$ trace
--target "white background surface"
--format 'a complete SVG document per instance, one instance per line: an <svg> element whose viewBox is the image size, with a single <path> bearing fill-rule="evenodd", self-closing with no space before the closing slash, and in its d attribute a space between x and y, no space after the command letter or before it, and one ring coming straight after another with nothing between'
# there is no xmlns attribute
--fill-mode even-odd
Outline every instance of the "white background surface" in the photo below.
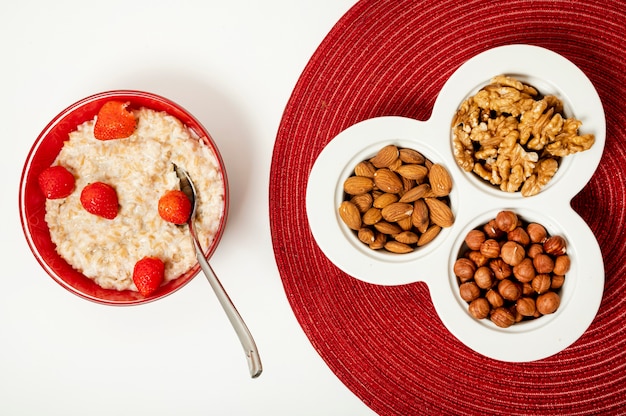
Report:
<svg viewBox="0 0 626 416"><path fill-rule="evenodd" d="M272 150L282 113L297 80L313 52L340 17L356 2L352 0L176 1L21 1L6 2L0 15L0 41L2 56L0 67L0 133L4 155L3 178L0 182L2 199L2 283L0 287L0 415L368 415L373 413L327 368L302 331L286 299L274 259L269 226L268 189ZM225 160L231 188L231 208L226 232L211 262L256 339L265 370L259 379L250 380L243 350L202 274L172 296L151 304L126 308L108 307L82 300L55 283L38 265L26 244L19 220L17 197L22 167L32 143L43 128L61 110L87 95L113 89L140 89L171 98L196 115L213 136Z"/></svg>

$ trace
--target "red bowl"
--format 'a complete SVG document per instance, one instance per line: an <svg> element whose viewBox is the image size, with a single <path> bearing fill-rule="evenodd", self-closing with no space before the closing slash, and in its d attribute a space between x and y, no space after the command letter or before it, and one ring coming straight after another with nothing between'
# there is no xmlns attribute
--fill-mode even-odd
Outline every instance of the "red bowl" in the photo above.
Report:
<svg viewBox="0 0 626 416"><path fill-rule="evenodd" d="M103 288L73 268L57 253L45 220L45 198L38 185L38 177L41 171L51 165L59 153L70 132L74 131L83 122L93 119L105 102L112 100L128 102L135 107L144 107L159 111L164 111L178 119L205 141L217 157L224 186L224 204L222 218L212 244L205 252L207 258L211 256L222 236L227 217L229 200L227 176L221 156L210 135L196 118L179 105L165 98L151 93L129 90L117 90L92 95L73 104L56 116L42 131L31 148L23 168L19 192L19 206L21 223L27 241L35 257L47 273L59 284L76 295L94 302L110 305L135 305L150 302L164 297L181 288L193 278L200 270L198 263L182 275L166 283L150 296L144 296L137 292L129 290L121 291Z"/></svg>

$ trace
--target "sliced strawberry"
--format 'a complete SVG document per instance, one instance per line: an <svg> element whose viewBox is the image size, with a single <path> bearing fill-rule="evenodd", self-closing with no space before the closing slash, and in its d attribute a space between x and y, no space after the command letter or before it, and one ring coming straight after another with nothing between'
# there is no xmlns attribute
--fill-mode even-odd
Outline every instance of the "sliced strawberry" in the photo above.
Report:
<svg viewBox="0 0 626 416"><path fill-rule="evenodd" d="M166 221L176 224L183 224L187 222L191 213L192 207L191 201L189 199L181 190L169 190L159 199L158 208L159 215Z"/></svg>
<svg viewBox="0 0 626 416"><path fill-rule="evenodd" d="M108 219L114 219L117 215L119 207L117 193L113 187L103 182L94 182L84 187L81 193L80 199L81 203L85 210L92 214Z"/></svg>
<svg viewBox="0 0 626 416"><path fill-rule="evenodd" d="M164 279L164 264L162 260L156 257L144 257L135 264L133 272L133 280L139 292L144 296L148 296L156 291L162 283Z"/></svg>
<svg viewBox="0 0 626 416"><path fill-rule="evenodd" d="M108 140L124 138L128 137L133 134L136 127L136 120L134 114L126 108L129 103L125 103L118 101L110 101L105 103L99 111L96 120L94 128L94 135L96 139L103 140Z"/></svg>
<svg viewBox="0 0 626 416"><path fill-rule="evenodd" d="M65 167L58 165L54 166L50 166L41 172L38 178L39 185L46 198L51 199L57 199L64 198L70 195L74 189L75 185L75 179L72 173L68 171Z"/></svg>

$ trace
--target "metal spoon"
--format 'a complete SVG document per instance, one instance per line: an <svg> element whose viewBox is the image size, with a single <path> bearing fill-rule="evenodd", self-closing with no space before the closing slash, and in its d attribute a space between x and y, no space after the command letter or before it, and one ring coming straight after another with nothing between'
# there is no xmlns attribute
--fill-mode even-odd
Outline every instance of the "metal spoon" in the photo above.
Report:
<svg viewBox="0 0 626 416"><path fill-rule="evenodd" d="M209 264L203 252L194 229L194 222L196 211L197 200L195 187L188 173L182 168L174 164L174 169L180 181L181 191L185 193L192 203L192 211L187 223L189 228L196 254L196 256L201 268L209 282L240 340L246 354L251 377L254 378L258 377L262 371L262 365L255 342L245 323L227 294L216 275Z"/></svg>

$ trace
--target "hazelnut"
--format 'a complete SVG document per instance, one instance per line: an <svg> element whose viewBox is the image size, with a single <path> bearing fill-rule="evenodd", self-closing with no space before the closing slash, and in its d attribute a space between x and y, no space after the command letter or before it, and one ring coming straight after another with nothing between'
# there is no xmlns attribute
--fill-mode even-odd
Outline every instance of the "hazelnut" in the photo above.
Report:
<svg viewBox="0 0 626 416"><path fill-rule="evenodd" d="M479 267L486 265L489 259L483 255L480 251L470 251L472 252L468 253L468 258L475 263L476 266Z"/></svg>
<svg viewBox="0 0 626 416"><path fill-rule="evenodd" d="M510 266L501 259L493 259L493 260L489 262L489 267L493 272L496 279L501 280L511 276L512 270Z"/></svg>
<svg viewBox="0 0 626 416"><path fill-rule="evenodd" d="M521 262L525 257L525 251L523 247L519 243L512 241L508 241L501 247L501 257L503 261L512 266L515 266Z"/></svg>
<svg viewBox="0 0 626 416"><path fill-rule="evenodd" d="M498 291L503 298L511 301L515 301L521 297L522 291L521 285L512 281L508 279L504 279L497 284Z"/></svg>
<svg viewBox="0 0 626 416"><path fill-rule="evenodd" d="M480 289L475 282L465 282L460 285L459 289L461 298L467 302L470 302L476 299L480 296Z"/></svg>
<svg viewBox="0 0 626 416"><path fill-rule="evenodd" d="M459 258L454 265L454 271L455 275L459 278L461 282L465 282L473 278L475 272L477 268L474 262L469 259L465 258Z"/></svg>
<svg viewBox="0 0 626 416"><path fill-rule="evenodd" d="M553 273L557 275L564 275L569 271L571 262L569 256L567 255L563 255L556 257L554 264Z"/></svg>
<svg viewBox="0 0 626 416"><path fill-rule="evenodd" d="M470 313L474 318L478 319L482 319L486 318L491 310L491 307L488 301L484 298L478 298L470 302L468 309Z"/></svg>
<svg viewBox="0 0 626 416"><path fill-rule="evenodd" d="M532 286L530 282L525 282L523 283L522 284L522 295L524 296L528 296L535 295L536 293Z"/></svg>
<svg viewBox="0 0 626 416"><path fill-rule="evenodd" d="M466 236L465 242L470 250L480 250L481 245L486 239L485 233L479 230L470 230Z"/></svg>
<svg viewBox="0 0 626 416"><path fill-rule="evenodd" d="M490 268L486 266L482 266L477 269L474 275L474 280L478 287L482 289L488 289L492 287L493 283L493 273Z"/></svg>
<svg viewBox="0 0 626 416"><path fill-rule="evenodd" d="M499 229L496 225L496 223L495 219L491 219L488 223L484 225L483 229L488 239L489 238L497 239L499 238L503 235L503 231Z"/></svg>
<svg viewBox="0 0 626 416"><path fill-rule="evenodd" d="M508 231L507 237L509 241L513 241L517 242L523 246L528 246L526 245L530 244L530 239L526 231L521 227L516 227L515 229L509 232Z"/></svg>
<svg viewBox="0 0 626 416"><path fill-rule="evenodd" d="M536 274L535 268L533 265L533 260L527 257L521 262L517 265L513 267L513 273L517 280L524 283L532 281Z"/></svg>
<svg viewBox="0 0 626 416"><path fill-rule="evenodd" d="M536 300L536 307L539 312L543 315L552 313L556 311L560 303L560 298L558 294L550 291L545 293L538 296Z"/></svg>
<svg viewBox="0 0 626 416"><path fill-rule="evenodd" d="M499 307L494 310L491 314L490 318L493 323L498 326L503 328L507 328L515 323L515 316L511 312L511 311L504 307Z"/></svg>
<svg viewBox="0 0 626 416"><path fill-rule="evenodd" d="M532 288L534 289L536 293L541 294L547 291L551 288L551 279L550 275L544 274L537 274L531 283Z"/></svg>
<svg viewBox="0 0 626 416"><path fill-rule="evenodd" d="M535 314L536 310L535 300L529 297L521 297L516 303L516 308L517 312L524 316L532 316Z"/></svg>
<svg viewBox="0 0 626 416"><path fill-rule="evenodd" d="M551 283L550 288L555 290L561 288L564 282L565 276L561 275L553 275L551 281Z"/></svg>
<svg viewBox="0 0 626 416"><path fill-rule="evenodd" d="M513 211L505 210L501 211L496 215L495 222L496 227L502 231L507 233L514 230L517 226L518 222L518 217Z"/></svg>
<svg viewBox="0 0 626 416"><path fill-rule="evenodd" d="M566 253L566 243L564 238L560 236L552 236L547 239L543 244L544 251L549 254L556 256L562 255Z"/></svg>
<svg viewBox="0 0 626 416"><path fill-rule="evenodd" d="M504 305L504 300L497 290L489 289L485 295L485 297L492 307L496 308Z"/></svg>
<svg viewBox="0 0 626 416"><path fill-rule="evenodd" d="M510 309L510 310L514 317L515 321L515 323L517 323L523 320L524 316L518 312L514 304Z"/></svg>
<svg viewBox="0 0 626 416"><path fill-rule="evenodd" d="M527 256L531 258L533 258L538 254L544 253L544 252L542 244L537 243L533 243L528 247L527 252Z"/></svg>
<svg viewBox="0 0 626 416"><path fill-rule="evenodd" d="M480 249L480 253L484 255L485 257L490 258L495 258L499 257L500 253L500 246L498 242L494 239L487 239L481 244Z"/></svg>
<svg viewBox="0 0 626 416"><path fill-rule="evenodd" d="M538 254L531 260L538 274L548 274L552 272L554 267L554 261L549 255L545 254Z"/></svg>
<svg viewBox="0 0 626 416"><path fill-rule="evenodd" d="M491 220L484 225L467 233L465 240L465 253L459 253L460 257L455 264L455 273L459 279L461 295L469 304L469 313L478 320L488 316L499 327L505 328L521 321L538 318L545 314L554 313L560 305L560 296L556 291L564 285L565 274L570 270L570 259L566 252L566 242L564 238L556 236L551 237L542 224L525 222L512 211L502 210Z"/></svg>
<svg viewBox="0 0 626 416"><path fill-rule="evenodd" d="M525 228L528 234L531 242L536 243L542 243L546 240L547 236L547 232L544 226L540 224L536 223L531 223Z"/></svg>

